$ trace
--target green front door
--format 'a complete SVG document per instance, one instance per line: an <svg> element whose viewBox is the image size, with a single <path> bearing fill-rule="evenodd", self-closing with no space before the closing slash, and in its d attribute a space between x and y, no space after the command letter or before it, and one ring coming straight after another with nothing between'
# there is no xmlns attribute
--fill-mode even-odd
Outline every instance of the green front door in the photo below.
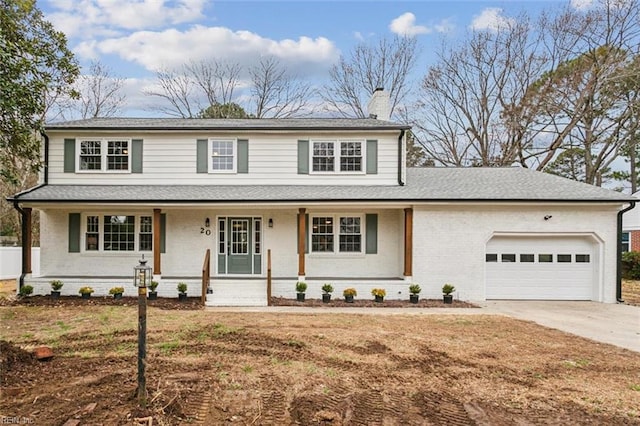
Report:
<svg viewBox="0 0 640 426"><path fill-rule="evenodd" d="M229 274L252 274L252 248L251 237L252 233L251 228L251 218L228 218L227 257L227 266Z"/></svg>

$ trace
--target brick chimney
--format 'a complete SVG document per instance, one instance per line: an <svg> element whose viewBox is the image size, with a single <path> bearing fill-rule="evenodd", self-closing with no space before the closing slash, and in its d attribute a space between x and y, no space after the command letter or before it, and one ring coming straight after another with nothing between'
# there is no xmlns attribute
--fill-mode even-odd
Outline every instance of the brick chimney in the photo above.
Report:
<svg viewBox="0 0 640 426"><path fill-rule="evenodd" d="M389 93L382 88L376 88L367 106L368 113L370 118L375 118L379 120L383 120L388 121L390 118L390 98Z"/></svg>

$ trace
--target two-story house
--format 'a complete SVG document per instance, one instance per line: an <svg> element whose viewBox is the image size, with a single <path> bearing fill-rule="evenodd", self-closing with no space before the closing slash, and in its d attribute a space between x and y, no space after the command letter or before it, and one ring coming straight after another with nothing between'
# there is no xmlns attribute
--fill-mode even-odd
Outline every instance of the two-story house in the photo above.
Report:
<svg viewBox="0 0 640 426"><path fill-rule="evenodd" d="M408 284L415 282L423 286L421 297L439 298L444 282L456 285L455 297L465 300L506 299L564 299L615 302L620 290L616 279L621 210L633 205L634 197L521 168L405 168L406 126L389 121L385 93L378 90L370 104L374 119L230 119L102 118L49 124L43 137L43 184L10 198L22 215L24 226L23 281L34 286L36 294L47 294L51 279L64 280L63 294L76 294L80 286L91 285L99 296L115 285L124 285L134 295L131 274L143 254L150 261L160 296L177 296L176 283L187 282L189 296L200 296L205 253L210 252L211 294L207 294L207 305L267 305L268 270L272 295L293 297L297 280L308 282L307 297L320 297L322 283L331 282L339 294L346 287L356 287L360 297L369 298L371 288L386 288L387 298L408 299ZM41 228L41 276L30 275L29 240L32 209L39 209Z"/></svg>

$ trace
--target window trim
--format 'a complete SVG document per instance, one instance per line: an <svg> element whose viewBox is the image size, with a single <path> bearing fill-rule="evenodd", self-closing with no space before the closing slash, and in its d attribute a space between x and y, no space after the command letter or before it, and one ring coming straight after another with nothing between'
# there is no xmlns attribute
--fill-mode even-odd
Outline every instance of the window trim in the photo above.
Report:
<svg viewBox="0 0 640 426"><path fill-rule="evenodd" d="M207 170L209 174L237 174L238 156L237 141L239 140L236 138L229 138L209 137L207 145ZM232 169L228 170L219 170L213 169L212 159L213 157L213 142L232 142Z"/></svg>
<svg viewBox="0 0 640 426"><path fill-rule="evenodd" d="M89 174L93 173L102 174L128 174L132 173L132 138L122 137L98 137L94 138L88 137L76 138L75 169L76 173ZM91 142L94 141L100 141L100 169L84 170L80 168L81 148L83 142ZM127 142L127 169L117 170L113 170L107 169L108 160L108 152L109 142Z"/></svg>
<svg viewBox="0 0 640 426"><path fill-rule="evenodd" d="M366 254L366 215L358 213L318 213L309 215L309 229L307 237L309 242L309 254L316 256L360 256ZM347 217L360 218L360 251L340 251L340 219ZM312 239L313 235L313 218L325 218L327 217L331 217L333 222L333 251L313 251L313 243ZM354 234L344 234L347 235L356 235Z"/></svg>
<svg viewBox="0 0 640 426"><path fill-rule="evenodd" d="M107 211L109 212L86 212L81 214L81 227L80 231L81 235L81 253L91 254L112 255L145 254L153 253L153 236L151 242L151 249L147 251L140 250L141 221L140 218L144 216L151 217L151 235L153 235L153 213L133 213L125 211L119 212ZM134 250L104 250L105 237L104 226L104 216L134 216ZM98 250L87 250L86 246L87 228L87 217L98 216Z"/></svg>
<svg viewBox="0 0 640 426"><path fill-rule="evenodd" d="M309 175L365 175L367 170L367 143L366 139L352 138L354 139L309 139ZM315 143L334 143L334 171L314 171L313 162L314 155L313 155ZM360 143L361 149L361 171L340 171L342 157L341 152L341 144L344 143L355 142Z"/></svg>

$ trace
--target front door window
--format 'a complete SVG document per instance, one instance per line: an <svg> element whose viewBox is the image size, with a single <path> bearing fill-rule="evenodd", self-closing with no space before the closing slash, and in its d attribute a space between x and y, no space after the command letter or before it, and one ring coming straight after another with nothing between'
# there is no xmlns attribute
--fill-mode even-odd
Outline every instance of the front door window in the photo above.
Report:
<svg viewBox="0 0 640 426"><path fill-rule="evenodd" d="M231 255L245 255L249 253L249 219L231 219Z"/></svg>

